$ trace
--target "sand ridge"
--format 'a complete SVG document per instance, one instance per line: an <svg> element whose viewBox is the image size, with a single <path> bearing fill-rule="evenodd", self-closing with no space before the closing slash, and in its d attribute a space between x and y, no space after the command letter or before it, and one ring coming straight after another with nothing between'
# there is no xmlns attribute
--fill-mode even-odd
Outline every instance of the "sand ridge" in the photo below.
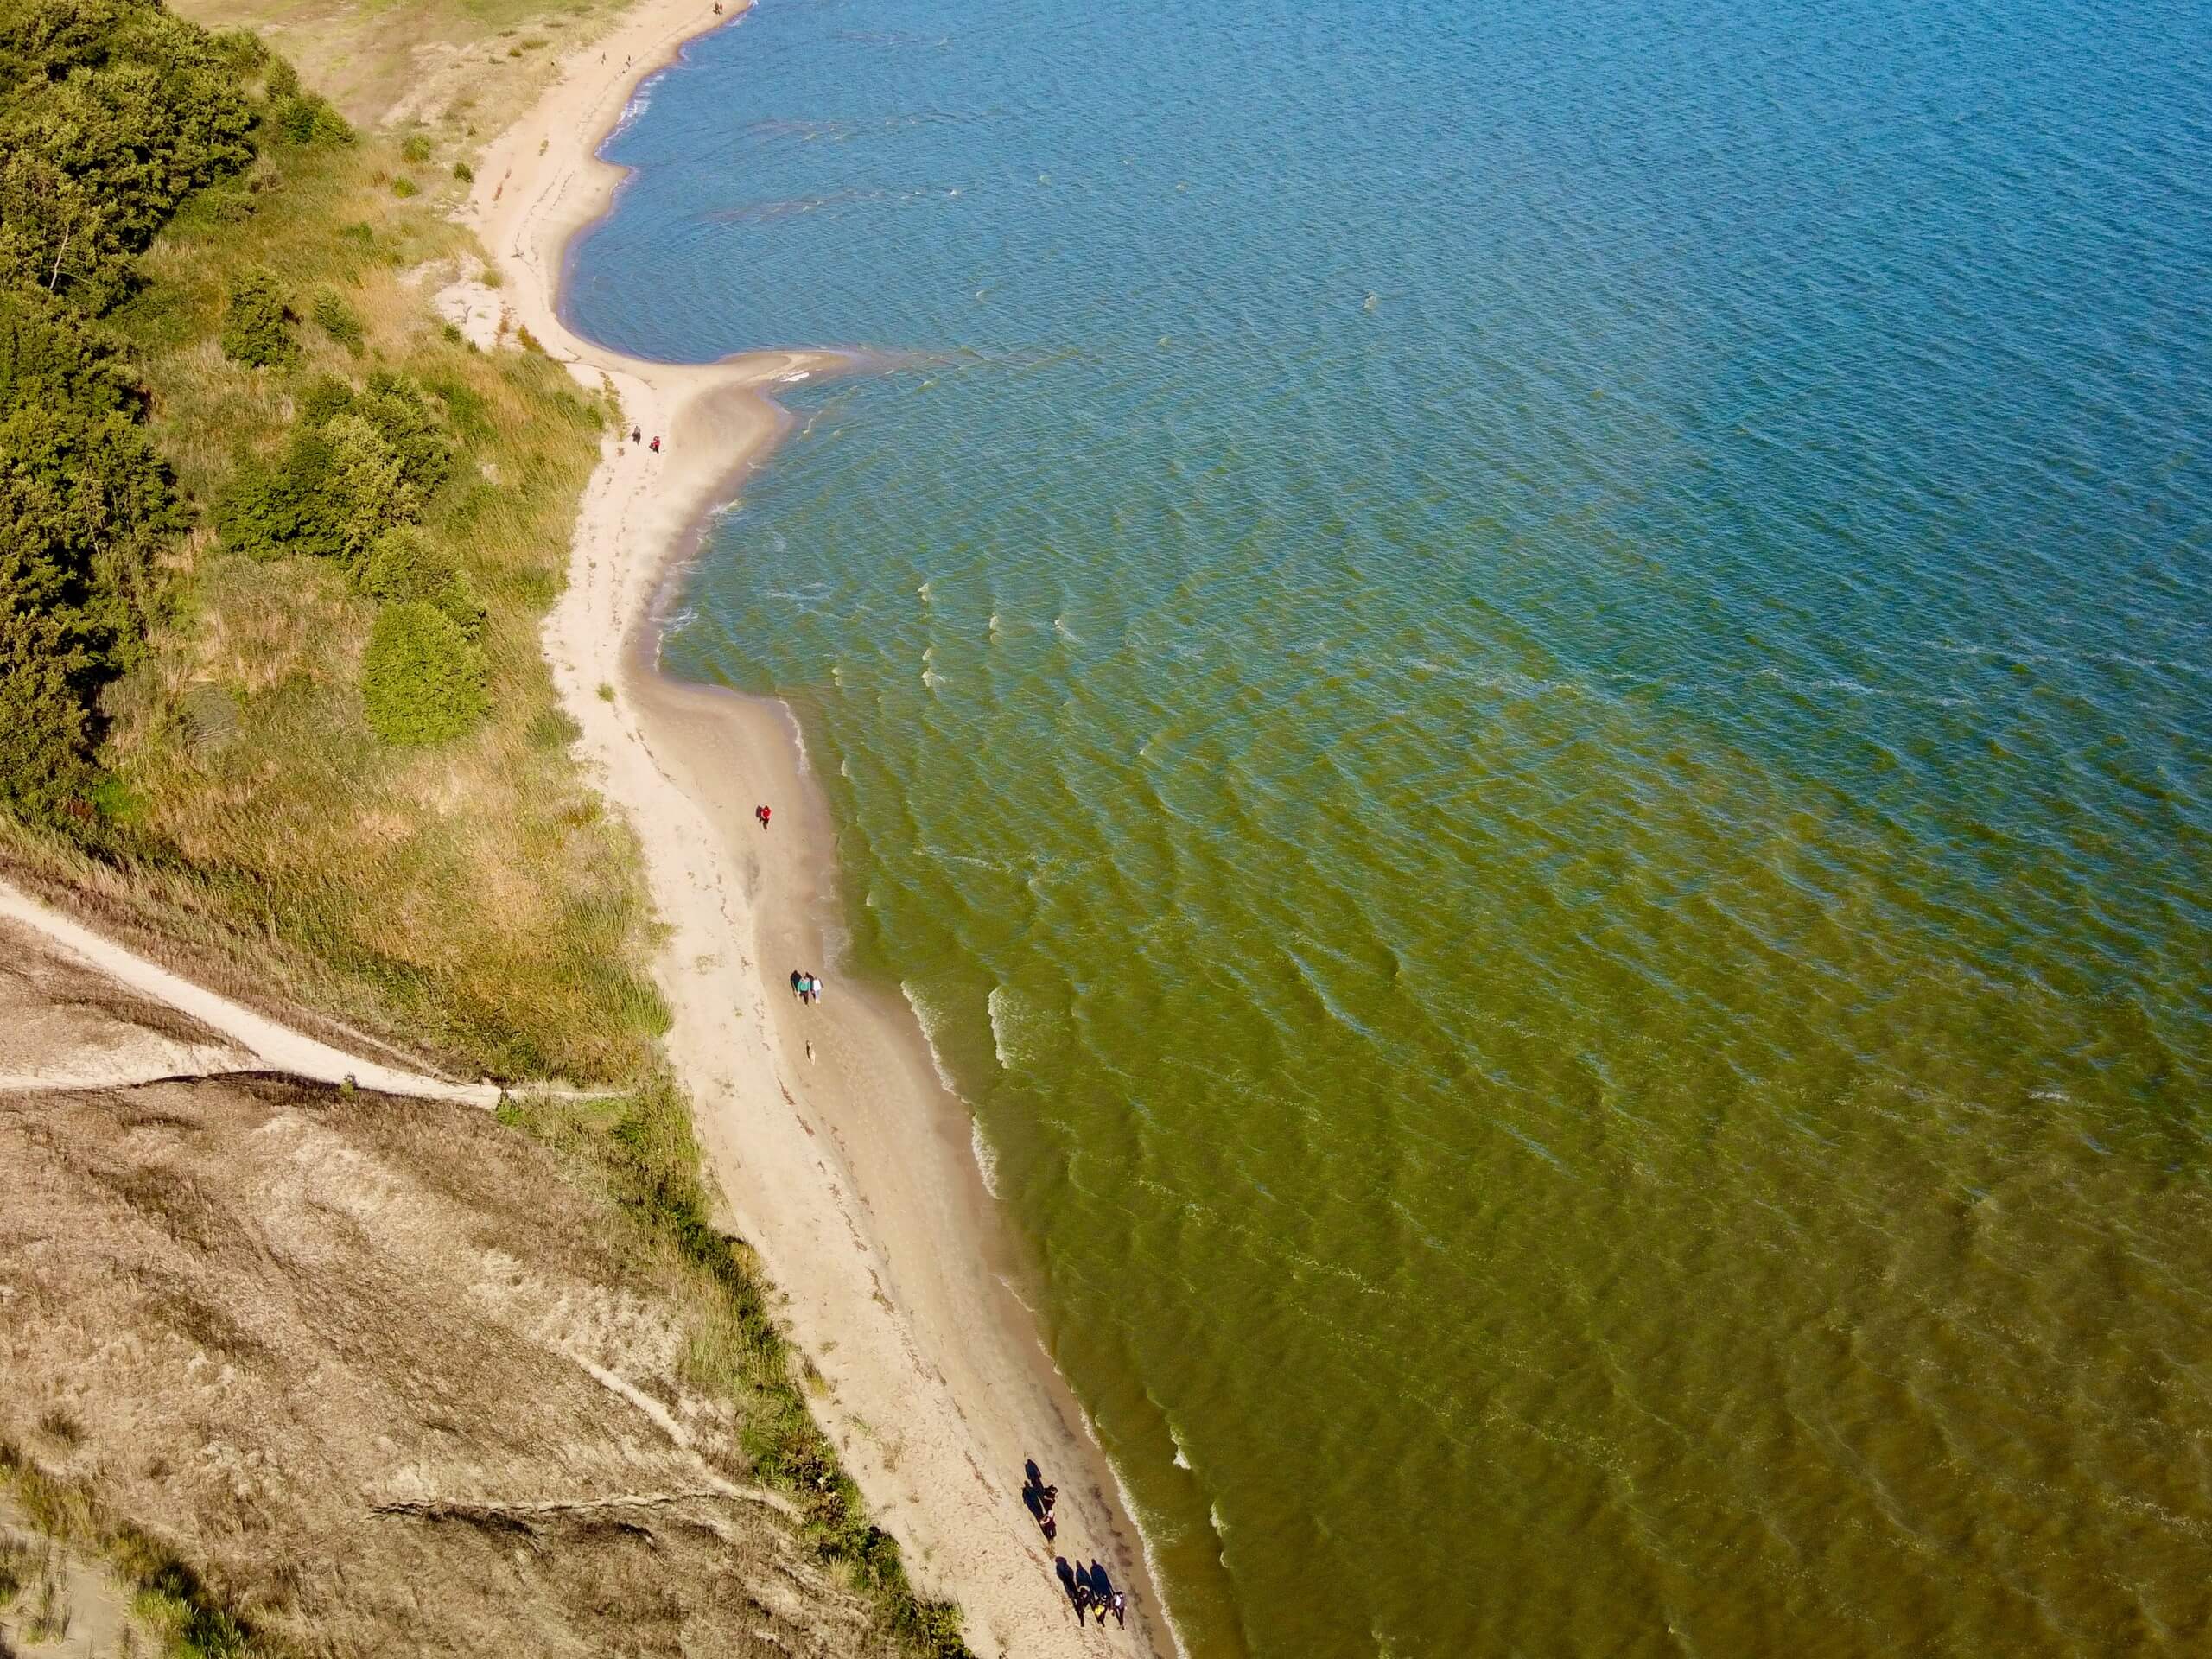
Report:
<svg viewBox="0 0 2212 1659"><path fill-rule="evenodd" d="M607 209L621 172L594 154L640 81L700 32L735 20L694 0L644 0L614 30L570 57L540 104L486 149L464 216L474 223L503 280L496 291L518 327L588 385L611 386L626 413L581 504L567 593L548 619L544 643L565 706L582 728L579 752L639 835L666 940L656 971L674 1016L667 1046L734 1219L785 1296L792 1334L830 1383L816 1407L880 1521L900 1541L918 1587L960 1600L978 1654L1072 1655L1099 1644L1165 1656L1176 1648L1105 1460L1006 1282L1016 1269L973 1164L963 1110L937 1079L904 1004L831 980L822 1007L801 1007L784 981L794 966L836 972L823 956L823 922L835 913L831 826L780 708L662 681L652 666L654 602L672 564L695 548L704 514L730 499L789 424L766 392L776 384L849 368L834 353L757 351L702 366L644 362L597 346L567 330L557 315L558 283L569 238ZM1024 1458L1036 1458L1061 1488L1059 1548L1072 1560L1100 1559L1134 1594L1127 1631L1080 1630L1019 1494ZM758 801L775 806L772 832L751 821Z"/></svg>

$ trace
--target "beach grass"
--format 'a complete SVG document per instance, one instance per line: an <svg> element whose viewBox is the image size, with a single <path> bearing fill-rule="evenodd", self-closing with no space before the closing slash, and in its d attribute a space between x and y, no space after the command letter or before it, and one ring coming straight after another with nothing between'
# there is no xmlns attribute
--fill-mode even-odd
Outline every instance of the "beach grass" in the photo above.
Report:
<svg viewBox="0 0 2212 1659"><path fill-rule="evenodd" d="M131 1610L143 1624L159 1634L174 1659L288 1659L290 1649L253 1625L244 1611L160 1541L108 1514L89 1486L51 1474L18 1446L0 1439L0 1494L35 1533L100 1556L131 1590Z"/></svg>
<svg viewBox="0 0 2212 1659"><path fill-rule="evenodd" d="M736 1406L753 1478L790 1497L798 1507L804 1533L823 1560L839 1568L872 1601L885 1627L910 1651L938 1659L967 1656L957 1606L919 1596L911 1585L896 1541L869 1520L860 1493L813 1417L805 1397L806 1363L788 1342L752 1249L712 1221L714 1202L682 1092L662 1077L624 1096L585 1099L527 1096L509 1100L500 1116L550 1148L574 1178L598 1192L621 1216L631 1243L664 1279L677 1283L695 1321L683 1369L688 1383Z"/></svg>

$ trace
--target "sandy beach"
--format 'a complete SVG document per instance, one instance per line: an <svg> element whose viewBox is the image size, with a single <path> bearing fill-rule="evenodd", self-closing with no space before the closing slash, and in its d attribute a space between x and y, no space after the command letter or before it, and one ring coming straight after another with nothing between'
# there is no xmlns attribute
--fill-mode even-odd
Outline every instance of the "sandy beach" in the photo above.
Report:
<svg viewBox="0 0 2212 1659"><path fill-rule="evenodd" d="M1106 1461L1011 1287L1023 1274L1020 1252L975 1167L966 1109L942 1086L912 1014L897 996L841 982L823 943L837 914L832 826L782 706L664 680L656 671L657 602L674 563L694 550L708 512L733 499L788 424L768 388L850 366L830 353L760 351L703 366L632 360L574 336L558 320L557 292L567 242L607 209L621 172L594 156L640 79L672 60L686 39L734 20L696 0L643 0L614 30L570 58L539 105L486 149L467 209L503 281L465 297L519 324L588 385L612 385L626 415L661 450L610 437L579 512L568 591L546 623L546 652L600 788L637 830L667 937L657 971L674 1015L667 1050L693 1101L698 1133L738 1232L756 1248L781 1292L793 1338L828 1380L815 1404L880 1522L898 1537L919 1588L959 1600L977 1654L1052 1655L1112 1647L1167 1658L1176 1648ZM1099 1559L1133 1594L1127 1631L1080 1630L1019 1491L1029 1457L1060 1487L1058 1549L1072 1561ZM786 981L794 968L821 970L828 982L819 1006L800 1005ZM762 802L775 809L769 832L752 817Z"/></svg>

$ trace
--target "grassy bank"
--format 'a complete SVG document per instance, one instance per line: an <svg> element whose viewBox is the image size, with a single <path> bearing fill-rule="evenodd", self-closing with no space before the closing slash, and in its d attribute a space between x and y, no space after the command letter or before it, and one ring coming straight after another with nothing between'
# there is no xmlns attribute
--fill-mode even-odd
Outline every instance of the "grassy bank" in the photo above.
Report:
<svg viewBox="0 0 2212 1659"><path fill-rule="evenodd" d="M690 1310L685 1380L732 1404L753 1472L799 1504L805 1541L867 1596L882 1629L914 1652L963 1654L954 1609L919 1600L807 1409L804 1379L743 1246L715 1230L683 1102L658 1070L665 1012L645 969L655 940L634 846L580 775L538 642L541 620L563 588L576 500L620 411L520 335L480 346L441 317L433 297L480 252L446 215L467 185L470 144L528 100L554 51L605 14L398 3L374 10L202 7L214 22L282 18L303 60L346 67L346 120L251 37L187 41L145 0L0 0L11 66L3 200L38 212L0 227L2 416L46 446L8 474L0 575L44 631L0 638L0 689L40 717L36 744L1 750L0 867L162 945L179 965L271 1005L302 1007L463 1071L606 1081L626 1090L608 1102L522 1104L508 1115L606 1204L608 1227ZM180 1653L262 1652L243 1621L171 1554L15 1447L0 1447L0 1477L41 1524L102 1550L145 1590ZM110 107L166 143L213 109L215 134L118 236L92 174L78 179L68 111ZM95 494L69 493L73 469L101 454L124 457ZM141 154L128 132L106 152L117 177ZM196 77L170 74L169 49L198 56Z"/></svg>

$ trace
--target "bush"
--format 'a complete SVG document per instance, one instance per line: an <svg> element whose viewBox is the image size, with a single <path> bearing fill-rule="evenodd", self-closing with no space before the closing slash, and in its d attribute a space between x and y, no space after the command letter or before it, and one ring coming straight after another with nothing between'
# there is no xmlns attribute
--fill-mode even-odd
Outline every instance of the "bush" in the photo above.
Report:
<svg viewBox="0 0 2212 1659"><path fill-rule="evenodd" d="M429 161L432 152L432 144L426 135L417 132L408 135L402 143L401 150L403 159L410 163L419 164Z"/></svg>
<svg viewBox="0 0 2212 1659"><path fill-rule="evenodd" d="M420 499L427 500L446 480L450 471L454 446L422 385L405 376L380 372L371 375L365 391L356 397L350 408L372 423L400 461L402 478Z"/></svg>
<svg viewBox="0 0 2212 1659"><path fill-rule="evenodd" d="M377 537L392 526L413 522L418 515L417 497L404 479L401 461L370 421L348 410L316 426L296 430L283 457L272 462L256 456L243 458L217 510L217 527L226 546L263 560L293 554L338 557L357 565Z"/></svg>
<svg viewBox="0 0 2212 1659"><path fill-rule="evenodd" d="M353 355L359 356L364 350L365 329L361 318L334 286L325 285L318 289L312 307L313 319L327 335Z"/></svg>
<svg viewBox="0 0 2212 1659"><path fill-rule="evenodd" d="M227 356L252 366L283 366L296 359L297 346L291 331L292 318L285 292L274 273L258 265L246 267L235 279L221 334L221 348Z"/></svg>
<svg viewBox="0 0 2212 1659"><path fill-rule="evenodd" d="M353 564L361 562L376 537L394 525L413 522L419 515L414 493L404 480L401 461L372 422L351 411L331 418L322 429L330 459L328 500L333 504L339 555Z"/></svg>
<svg viewBox="0 0 2212 1659"><path fill-rule="evenodd" d="M440 744L460 735L488 713L485 664L480 652L447 614L428 601L412 601L385 606L377 618L363 662L363 699L369 723L379 740L396 746L419 747Z"/></svg>
<svg viewBox="0 0 2212 1659"><path fill-rule="evenodd" d="M472 643L480 639L486 612L467 578L418 526L395 527L380 536L372 549L363 575L363 587L373 597L392 603L418 601L430 604L450 620Z"/></svg>
<svg viewBox="0 0 2212 1659"><path fill-rule="evenodd" d="M271 122L278 135L286 142L297 148L335 148L353 143L355 136L353 128L325 99L315 93L297 93L279 99L271 110Z"/></svg>
<svg viewBox="0 0 2212 1659"><path fill-rule="evenodd" d="M410 178L403 175L393 178L391 188L393 195L401 199L410 199L419 194L418 188Z"/></svg>
<svg viewBox="0 0 2212 1659"><path fill-rule="evenodd" d="M464 161L457 161L453 164L452 175L456 181L464 183L473 182L474 176L472 168Z"/></svg>

